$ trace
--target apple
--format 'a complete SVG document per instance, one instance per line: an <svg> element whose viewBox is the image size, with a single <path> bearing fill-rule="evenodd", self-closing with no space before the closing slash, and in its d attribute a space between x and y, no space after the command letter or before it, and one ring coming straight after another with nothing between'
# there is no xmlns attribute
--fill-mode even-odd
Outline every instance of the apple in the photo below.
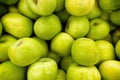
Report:
<svg viewBox="0 0 120 80"><path fill-rule="evenodd" d="M68 69L70 65L74 63L74 59L73 61L71 54L70 56L66 56L61 58L60 65L61 69L65 71L67 71L67 69Z"/></svg>
<svg viewBox="0 0 120 80"><path fill-rule="evenodd" d="M105 40L98 40L96 41L95 41L98 47L99 47L101 59L100 58L99 64L103 62L103 61L110 60L114 60L115 58L115 53L114 46L112 45L113 44Z"/></svg>
<svg viewBox="0 0 120 80"><path fill-rule="evenodd" d="M28 37L31 36L31 35L33 31L33 24L32 20L31 20L28 18L18 13L9 13L5 14L3 17L2 15L1 22L3 25L4 30L8 33L13 35L14 36L18 38Z"/></svg>
<svg viewBox="0 0 120 80"><path fill-rule="evenodd" d="M109 33L110 31L110 26L108 22L103 19L99 18L95 18L91 20L90 23L90 27L89 31L87 35L87 37L93 39L93 40L97 40L105 38Z"/></svg>
<svg viewBox="0 0 120 80"><path fill-rule="evenodd" d="M95 1L96 0L65 0L65 7L66 11L72 15L77 16L83 16L90 12L94 5Z"/></svg>
<svg viewBox="0 0 120 80"><path fill-rule="evenodd" d="M17 4L16 3L20 0L0 0L0 3L8 6L11 5Z"/></svg>
<svg viewBox="0 0 120 80"><path fill-rule="evenodd" d="M78 64L75 63L73 64L68 68L67 73L67 80L101 80L101 76L99 71L98 70L95 66L82 66Z"/></svg>
<svg viewBox="0 0 120 80"><path fill-rule="evenodd" d="M15 64L19 66L27 66L35 62L41 57L43 56L43 50L42 52L43 48L39 41L36 40L32 38L26 38L28 37L24 38L21 38L17 40L14 44L9 47L8 51L8 55L11 61Z"/></svg>
<svg viewBox="0 0 120 80"><path fill-rule="evenodd" d="M19 13L18 9L16 5L12 5L8 6L8 13Z"/></svg>
<svg viewBox="0 0 120 80"><path fill-rule="evenodd" d="M8 10L7 6L0 4L0 17L7 13L8 13Z"/></svg>
<svg viewBox="0 0 120 80"><path fill-rule="evenodd" d="M115 45L115 49L116 55L119 61L120 59L120 41L119 39Z"/></svg>
<svg viewBox="0 0 120 80"><path fill-rule="evenodd" d="M50 58L56 61L56 63L59 63L61 58L61 57L54 52L53 51L49 51L47 57L48 58Z"/></svg>
<svg viewBox="0 0 120 80"><path fill-rule="evenodd" d="M40 58L42 59L38 59L40 60L32 64L28 67L27 78L29 80L56 80L56 79L58 72L58 68L57 64L53 59L47 58Z"/></svg>
<svg viewBox="0 0 120 80"><path fill-rule="evenodd" d="M28 5L31 9L32 11L39 15L44 16L52 14L55 10L56 9L57 1L58 0L27 0Z"/></svg>
<svg viewBox="0 0 120 80"><path fill-rule="evenodd" d="M16 40L17 42L17 38L14 37L14 36L7 34L5 34L1 36L0 39L0 62L3 62L9 59L8 54L8 49Z"/></svg>
<svg viewBox="0 0 120 80"><path fill-rule="evenodd" d="M39 37L31 37L34 39L38 41L43 49L41 49L42 55L43 53L42 57L46 57L48 54L48 45L46 41L38 38Z"/></svg>
<svg viewBox="0 0 120 80"><path fill-rule="evenodd" d="M66 74L62 69L58 69L58 72L56 80L66 80Z"/></svg>
<svg viewBox="0 0 120 80"><path fill-rule="evenodd" d="M0 23L0 36L2 36L3 31L3 27L1 21Z"/></svg>
<svg viewBox="0 0 120 80"><path fill-rule="evenodd" d="M55 14L53 14L46 16L42 16L39 18L37 20L34 24L34 31L36 36L41 39L46 40L50 40L57 34L62 30L62 25L59 19Z"/></svg>
<svg viewBox="0 0 120 80"><path fill-rule="evenodd" d="M71 51L71 47L73 42L74 42L74 39L68 34L64 32L62 32L58 34L51 40L51 44L50 47L51 45L51 50L57 54L57 55L62 56L66 56L70 55Z"/></svg>
<svg viewBox="0 0 120 80"><path fill-rule="evenodd" d="M65 0L57 0L56 9L55 7L55 12L57 12L63 10L65 7L64 8Z"/></svg>
<svg viewBox="0 0 120 80"><path fill-rule="evenodd" d="M9 80L7 79L12 80L25 80L26 68L25 67L21 67L14 64L10 61L6 61L0 64L0 80Z"/></svg>
<svg viewBox="0 0 120 80"><path fill-rule="evenodd" d="M86 36L89 31L89 21L87 17L85 16L70 16L68 20L66 25L65 32L72 36L74 39L80 38Z"/></svg>
<svg viewBox="0 0 120 80"><path fill-rule="evenodd" d="M106 60L108 61L104 61L104 62L100 64L99 69L99 70L101 74L102 79L105 80L120 80L120 75L119 77L120 71L120 61L116 60Z"/></svg>
<svg viewBox="0 0 120 80"><path fill-rule="evenodd" d="M40 16L38 14L34 13L28 5L27 1L25 0L20 0L18 3L18 9L20 13L32 19L36 19Z"/></svg>
<svg viewBox="0 0 120 80"><path fill-rule="evenodd" d="M113 44L113 38L111 34L110 33L103 39L101 40L105 40Z"/></svg>
<svg viewBox="0 0 120 80"><path fill-rule="evenodd" d="M97 45L93 39L87 38L79 38L75 40L72 46L71 51L71 55L74 61L79 64L85 66L91 66L97 64L100 60L100 51Z"/></svg>

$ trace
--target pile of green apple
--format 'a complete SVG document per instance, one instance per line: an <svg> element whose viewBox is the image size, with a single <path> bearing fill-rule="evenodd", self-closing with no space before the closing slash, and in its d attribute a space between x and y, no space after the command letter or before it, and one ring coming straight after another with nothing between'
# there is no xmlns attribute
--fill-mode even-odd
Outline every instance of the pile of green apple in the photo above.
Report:
<svg viewBox="0 0 120 80"><path fill-rule="evenodd" d="M120 80L120 0L106 0L108 1L102 0L0 0L0 80Z"/></svg>

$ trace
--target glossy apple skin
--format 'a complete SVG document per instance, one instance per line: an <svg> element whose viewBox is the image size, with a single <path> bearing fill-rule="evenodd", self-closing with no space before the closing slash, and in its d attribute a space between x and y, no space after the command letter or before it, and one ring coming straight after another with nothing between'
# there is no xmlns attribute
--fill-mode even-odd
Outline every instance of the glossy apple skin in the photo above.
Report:
<svg viewBox="0 0 120 80"><path fill-rule="evenodd" d="M30 80L55 80L57 76L58 72L58 68L57 64L53 59L47 58L42 58L40 59L36 62L29 66L27 74L27 79Z"/></svg>

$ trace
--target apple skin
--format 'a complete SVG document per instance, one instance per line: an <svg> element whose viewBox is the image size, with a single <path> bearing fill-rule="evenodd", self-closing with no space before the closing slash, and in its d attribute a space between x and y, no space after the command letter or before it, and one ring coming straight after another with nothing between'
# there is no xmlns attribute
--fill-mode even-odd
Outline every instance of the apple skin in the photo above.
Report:
<svg viewBox="0 0 120 80"><path fill-rule="evenodd" d="M73 64L68 68L67 73L67 80L101 80L101 76L99 71L98 70L95 66L81 66L75 63Z"/></svg>
<svg viewBox="0 0 120 80"><path fill-rule="evenodd" d="M17 4L16 3L20 0L0 0L0 3L8 6L11 5Z"/></svg>
<svg viewBox="0 0 120 80"><path fill-rule="evenodd" d="M58 69L58 72L56 80L68 80L66 78L66 74L62 69Z"/></svg>
<svg viewBox="0 0 120 80"><path fill-rule="evenodd" d="M27 1L25 0L20 0L18 4L18 9L20 13L28 17L29 18L33 19L37 19L39 16L39 15L33 12L28 5Z"/></svg>
<svg viewBox="0 0 120 80"><path fill-rule="evenodd" d="M32 28L33 30L33 22L28 18L18 13L7 13L9 14L5 14L2 18L1 21L3 25L4 30L10 34L11 34L16 37L19 38L27 37L31 36L31 35L33 31Z"/></svg>
<svg viewBox="0 0 120 80"><path fill-rule="evenodd" d="M100 58L99 64L103 62L103 61L110 60L114 60L115 58L115 54L114 45L113 47L112 43L109 42L104 40L99 40L95 41L95 42L99 48L100 52L101 60Z"/></svg>
<svg viewBox="0 0 120 80"><path fill-rule="evenodd" d="M12 80L25 80L26 68L25 67L21 67L14 64L10 61L6 61L0 64L0 80L9 80L7 79Z"/></svg>
<svg viewBox="0 0 120 80"><path fill-rule="evenodd" d="M87 17L85 16L70 16L68 20L66 25L65 32L69 34L70 35L75 39L82 37L84 37L86 34L87 36L87 34L89 31L89 21Z"/></svg>
<svg viewBox="0 0 120 80"><path fill-rule="evenodd" d="M17 42L17 38L13 36L8 34L5 34L1 36L0 39L0 62L3 62L9 59L8 54L8 49L16 40Z"/></svg>
<svg viewBox="0 0 120 80"><path fill-rule="evenodd" d="M8 13L19 13L18 9L16 5L12 5L8 6Z"/></svg>
<svg viewBox="0 0 120 80"><path fill-rule="evenodd" d="M101 74L102 79L105 80L120 80L120 75L119 77L120 71L120 61L116 60L106 60L108 61L104 61L104 62L100 64L99 68L98 68Z"/></svg>
<svg viewBox="0 0 120 80"><path fill-rule="evenodd" d="M8 55L11 61L15 64L19 66L27 66L33 63L39 59L39 58L43 56L43 52L42 51L43 47L42 46L39 42L39 41L36 40L31 38L21 38L17 40L14 44L9 47L8 51ZM22 61L23 60L25 61Z"/></svg>
<svg viewBox="0 0 120 80"><path fill-rule="evenodd" d="M108 22L103 19L99 18L95 18L91 20L90 23L90 27L89 31L87 35L87 37L93 39L93 40L97 40L105 38L109 33L110 31L110 26Z"/></svg>
<svg viewBox="0 0 120 80"><path fill-rule="evenodd" d="M90 11L93 7L95 2L95 0L65 0L65 8L68 13L75 16L83 16L90 12Z"/></svg>
<svg viewBox="0 0 120 80"><path fill-rule="evenodd" d="M71 55L74 61L79 64L82 65L87 66L91 66L97 64L100 60L100 52L98 47L93 39L87 38L79 38L75 40L72 46L71 51Z"/></svg>
<svg viewBox="0 0 120 80"><path fill-rule="evenodd" d="M37 19L37 20L34 25L34 31L36 36L41 39L46 40L50 40L57 34L62 30L62 25L59 19L55 14L52 14L48 16L43 16Z"/></svg>
<svg viewBox="0 0 120 80"><path fill-rule="evenodd" d="M52 14L55 10L56 8L57 0L27 0L27 2L32 11L39 15L44 16Z"/></svg>
<svg viewBox="0 0 120 80"><path fill-rule="evenodd" d="M65 8L64 3L65 5L65 0L57 0L56 9L55 7L55 12L58 12L64 9Z"/></svg>
<svg viewBox="0 0 120 80"><path fill-rule="evenodd" d="M115 45L115 50L117 58L120 60L120 41L119 39Z"/></svg>
<svg viewBox="0 0 120 80"><path fill-rule="evenodd" d="M29 80L56 80L56 79L58 72L58 68L57 64L53 59L47 58L42 58L40 59L36 62L32 64L28 67L27 78Z"/></svg>
<svg viewBox="0 0 120 80"><path fill-rule="evenodd" d="M58 34L51 40L51 44L50 47L51 45L51 50L57 54L57 55L62 56L66 56L70 55L71 51L71 47L73 42L74 42L74 39L68 34L64 32L62 32Z"/></svg>
<svg viewBox="0 0 120 80"><path fill-rule="evenodd" d="M3 27L1 21L0 23L0 37L2 35L3 31Z"/></svg>

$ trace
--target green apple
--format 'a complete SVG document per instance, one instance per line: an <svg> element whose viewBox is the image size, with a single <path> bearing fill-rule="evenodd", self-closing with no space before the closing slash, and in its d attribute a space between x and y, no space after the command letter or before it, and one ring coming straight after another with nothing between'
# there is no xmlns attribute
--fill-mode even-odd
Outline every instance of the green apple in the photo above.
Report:
<svg viewBox="0 0 120 80"><path fill-rule="evenodd" d="M110 27L108 22L103 19L99 18L95 18L91 20L90 23L90 27L89 31L87 35L87 37L93 39L93 40L97 40L105 38L109 33L110 31Z"/></svg>
<svg viewBox="0 0 120 80"><path fill-rule="evenodd" d="M102 79L105 80L120 80L120 75L119 77L120 71L120 61L116 60L106 60L108 61L104 61L104 62L100 64L99 69L99 70L101 74Z"/></svg>
<svg viewBox="0 0 120 80"><path fill-rule="evenodd" d="M3 31L3 26L1 22L0 23L0 37L2 35Z"/></svg>
<svg viewBox="0 0 120 80"><path fill-rule="evenodd" d="M33 63L39 59L39 58L43 56L43 50L42 52L43 48L39 41L36 40L32 38L21 38L17 40L14 44L9 47L8 51L8 55L11 61L15 64L19 66L27 66Z"/></svg>
<svg viewBox="0 0 120 80"><path fill-rule="evenodd" d="M4 15L1 20L1 21L3 25L4 30L8 33L13 35L14 36L18 38L27 37L31 36L31 35L33 31L33 22L28 18L18 13L9 13L5 15Z"/></svg>
<svg viewBox="0 0 120 80"><path fill-rule="evenodd" d="M62 69L58 69L58 72L56 80L68 80L66 78L66 74Z"/></svg>
<svg viewBox="0 0 120 80"><path fill-rule="evenodd" d="M118 11L112 11L110 15L110 21L114 24L118 26L120 26L120 10L116 10Z"/></svg>
<svg viewBox="0 0 120 80"><path fill-rule="evenodd" d="M71 51L71 47L73 42L74 42L74 39L68 34L64 32L62 32L58 34L51 40L51 43L50 47L51 45L51 50L60 56L66 56L70 55Z"/></svg>
<svg viewBox="0 0 120 80"><path fill-rule="evenodd" d="M104 40L98 40L96 41L95 41L98 47L99 47L100 53L101 58L99 62L100 63L107 60L111 60L115 59L115 55L114 46L113 47L112 43L109 42Z"/></svg>
<svg viewBox="0 0 120 80"><path fill-rule="evenodd" d="M115 49L116 55L120 61L120 41L119 39L115 45Z"/></svg>
<svg viewBox="0 0 120 80"><path fill-rule="evenodd" d="M102 11L98 5L98 1L96 0L95 1L94 6L93 7L87 15L86 15L88 19L92 19L98 17L102 14Z"/></svg>
<svg viewBox="0 0 120 80"><path fill-rule="evenodd" d="M35 13L43 16L52 14L55 10L56 9L57 1L58 0L27 0L27 2L32 11L35 12Z"/></svg>
<svg viewBox="0 0 120 80"><path fill-rule="evenodd" d="M85 16L70 16L68 20L66 25L65 32L72 36L74 39L80 38L86 36L89 31L89 21L87 17Z"/></svg>
<svg viewBox="0 0 120 80"><path fill-rule="evenodd" d="M70 16L70 14L65 10L60 11L55 13L59 18L61 22L61 23L66 24L67 21Z"/></svg>
<svg viewBox="0 0 120 80"><path fill-rule="evenodd" d="M8 54L8 48L16 41L18 40L13 36L8 34L5 34L1 36L0 39L0 62L3 62L9 59Z"/></svg>
<svg viewBox="0 0 120 80"><path fill-rule="evenodd" d="M102 0L98 0L99 7L104 10L108 11L111 10L115 10L120 8L120 4L119 0L106 0L108 1Z"/></svg>
<svg viewBox="0 0 120 80"><path fill-rule="evenodd" d="M48 45L46 41L38 38L36 37L31 37L34 39L38 41L43 49L41 49L42 54L43 53L42 57L46 57L48 54Z"/></svg>
<svg viewBox="0 0 120 80"><path fill-rule="evenodd" d="M8 11L8 10L7 6L0 4L0 17L7 13Z"/></svg>
<svg viewBox="0 0 120 80"><path fill-rule="evenodd" d="M68 69L70 65L74 63L74 59L73 61L71 54L70 56L66 56L61 58L60 65L62 70L67 71L67 69Z"/></svg>
<svg viewBox="0 0 120 80"><path fill-rule="evenodd" d="M9 6L8 7L8 12L11 13L19 13L18 9L16 5L11 5Z"/></svg>
<svg viewBox="0 0 120 80"><path fill-rule="evenodd" d="M90 12L94 5L95 1L96 0L65 0L65 8L69 14L70 13L71 15L78 16L83 16Z"/></svg>
<svg viewBox="0 0 120 80"><path fill-rule="evenodd" d="M57 64L53 59L47 58L41 58L40 60L32 64L28 67L27 78L27 80L56 80L56 79L58 72L58 68Z"/></svg>
<svg viewBox="0 0 120 80"><path fill-rule="evenodd" d="M32 19L35 19L39 17L39 15L33 12L28 5L27 1L25 0L20 0L18 4L18 9L20 13Z"/></svg>
<svg viewBox="0 0 120 80"><path fill-rule="evenodd" d="M60 11L64 9L65 1L66 0L57 0L56 9L55 7L55 12L56 12Z"/></svg>
<svg viewBox="0 0 120 80"><path fill-rule="evenodd" d="M19 0L0 0L0 4L1 3L5 5L9 5L7 6L12 5L16 4Z"/></svg>
<svg viewBox="0 0 120 80"><path fill-rule="evenodd" d="M86 38L79 38L75 40L73 44L71 49L71 53L73 60L77 63L81 65L88 66L94 65L98 63L100 60L100 51L96 43L94 43L96 42L92 40L94 39Z"/></svg>
<svg viewBox="0 0 120 80"><path fill-rule="evenodd" d="M62 30L62 25L59 19L55 14L52 14L47 16L43 16L39 18L38 18L34 25L34 31L36 36L41 39L46 40L50 40L57 34Z"/></svg>
<svg viewBox="0 0 120 80"><path fill-rule="evenodd" d="M10 61L6 61L0 64L0 80L25 80L26 70L26 68L25 67L21 67L14 64Z"/></svg>
<svg viewBox="0 0 120 80"><path fill-rule="evenodd" d="M105 40L113 44L113 38L111 34L110 33L103 39L101 40Z"/></svg>
<svg viewBox="0 0 120 80"><path fill-rule="evenodd" d="M61 58L61 57L54 52L53 51L49 51L47 57L52 59L56 61L56 63L59 63Z"/></svg>
<svg viewBox="0 0 120 80"><path fill-rule="evenodd" d="M94 66L82 66L75 63L76 64L73 64L68 68L67 73L67 80L101 80L101 76L99 70Z"/></svg>

